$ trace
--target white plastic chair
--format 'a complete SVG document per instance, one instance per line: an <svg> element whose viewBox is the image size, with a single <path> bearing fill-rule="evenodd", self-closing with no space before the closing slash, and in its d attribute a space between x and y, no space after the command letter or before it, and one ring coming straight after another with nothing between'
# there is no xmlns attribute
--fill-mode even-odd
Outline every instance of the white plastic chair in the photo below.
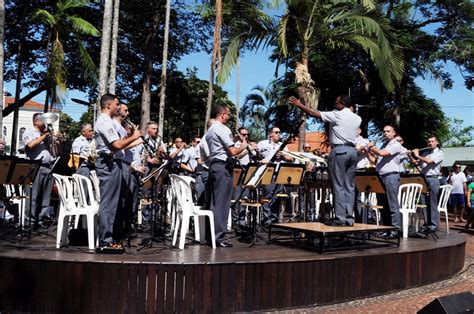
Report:
<svg viewBox="0 0 474 314"><path fill-rule="evenodd" d="M96 200L97 203L100 203L100 183L96 173L95 170L91 170L93 171L90 171L90 177L93 187L95 193L94 193Z"/></svg>
<svg viewBox="0 0 474 314"><path fill-rule="evenodd" d="M380 225L380 209L384 208L381 206L377 205L377 198L376 193L370 192L368 194L365 192L361 192L360 195L362 203L363 203L362 206L366 207L368 211L370 209L374 210L376 218L376 225Z"/></svg>
<svg viewBox="0 0 474 314"><path fill-rule="evenodd" d="M446 232L449 233L448 218L447 202L448 202L451 192L451 191L453 187L451 185L447 184L448 185L444 185L440 186L440 192L438 204L438 211L445 214L446 222Z"/></svg>
<svg viewBox="0 0 474 314"><path fill-rule="evenodd" d="M177 211L175 226L174 228L172 246L176 245L178 230L180 231L179 249L184 249L186 236L188 230L191 217L195 217L195 234L196 240L203 239L205 237L200 237L199 226L199 217L203 216L207 216L210 221L212 247L216 249L214 223L214 216L211 210L202 210L202 206L198 206L194 205L192 197L192 191L190 183L194 181L194 179L187 177L186 178L172 174L170 176L172 185L177 201Z"/></svg>
<svg viewBox="0 0 474 314"><path fill-rule="evenodd" d="M89 249L94 250L97 236L98 218L98 208L97 203L90 202L94 195L91 190L88 200L83 193L84 189L92 189L92 184L88 178L81 176L81 180L76 177L62 176L57 174L53 174L55 180L57 184L60 201L58 220L56 248L59 248L67 243L67 236L69 229L69 217L74 216L78 217L82 215L86 216L88 231L88 245ZM79 191L79 200L77 197L77 191ZM86 206L85 204L91 204Z"/></svg>
<svg viewBox="0 0 474 314"><path fill-rule="evenodd" d="M22 185L17 185L5 184L4 187L5 187L6 197L10 199L11 203L18 206L18 210L19 220L20 226L23 227L24 226L25 216L25 203L27 198L25 189L24 189Z"/></svg>
<svg viewBox="0 0 474 314"><path fill-rule="evenodd" d="M408 237L408 233L409 215L412 214L417 214L417 203L420 197L421 193L422 185L415 183L410 183L408 184L404 184L400 185L398 193L398 200L400 211L401 216L402 214L402 219L403 237L406 238Z"/></svg>

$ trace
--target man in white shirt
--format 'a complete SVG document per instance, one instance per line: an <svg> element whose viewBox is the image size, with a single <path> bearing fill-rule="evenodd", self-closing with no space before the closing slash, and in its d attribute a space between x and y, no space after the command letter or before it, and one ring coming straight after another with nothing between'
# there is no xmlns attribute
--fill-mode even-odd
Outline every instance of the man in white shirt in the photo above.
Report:
<svg viewBox="0 0 474 314"><path fill-rule="evenodd" d="M449 202L454 211L455 223L462 222L467 222L463 217L465 208L465 198L467 195L467 186L466 184L467 180L465 174L461 170L461 164L453 164L453 172L448 178L448 183L453 186Z"/></svg>

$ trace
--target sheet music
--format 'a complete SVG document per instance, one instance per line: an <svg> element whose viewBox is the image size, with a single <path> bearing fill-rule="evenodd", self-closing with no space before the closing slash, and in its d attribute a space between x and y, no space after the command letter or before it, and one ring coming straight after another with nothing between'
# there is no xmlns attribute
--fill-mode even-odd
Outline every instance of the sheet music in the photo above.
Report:
<svg viewBox="0 0 474 314"><path fill-rule="evenodd" d="M250 179L247 184L249 186L257 186L261 179L264 173L267 168L267 165L265 164L258 167Z"/></svg>

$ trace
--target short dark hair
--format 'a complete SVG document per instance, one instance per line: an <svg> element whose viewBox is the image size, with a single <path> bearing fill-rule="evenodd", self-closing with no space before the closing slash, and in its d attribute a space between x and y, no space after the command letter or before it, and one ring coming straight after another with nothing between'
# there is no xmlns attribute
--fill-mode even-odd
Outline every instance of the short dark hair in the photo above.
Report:
<svg viewBox="0 0 474 314"><path fill-rule="evenodd" d="M225 111L230 109L225 105L218 105L214 107L212 111L212 116L213 118L217 118L218 115L223 113Z"/></svg>
<svg viewBox="0 0 474 314"><path fill-rule="evenodd" d="M101 109L104 109L110 101L114 100L119 98L117 96L113 94L108 93L106 94L105 94L101 97L100 102Z"/></svg>
<svg viewBox="0 0 474 314"><path fill-rule="evenodd" d="M89 123L83 123L82 125L81 123L80 129L80 133L82 133L86 128L91 127L93 126Z"/></svg>
<svg viewBox="0 0 474 314"><path fill-rule="evenodd" d="M350 107L351 105L351 100L349 96L347 95L340 95L336 98L338 98L340 103L344 105L346 107Z"/></svg>
<svg viewBox="0 0 474 314"><path fill-rule="evenodd" d="M36 119L39 119L39 115L40 117L41 113L35 113L36 114L33 114L32 119L33 123Z"/></svg>
<svg viewBox="0 0 474 314"><path fill-rule="evenodd" d="M146 130L148 130L152 125L156 125L158 128L158 124L154 121L149 121L146 125Z"/></svg>

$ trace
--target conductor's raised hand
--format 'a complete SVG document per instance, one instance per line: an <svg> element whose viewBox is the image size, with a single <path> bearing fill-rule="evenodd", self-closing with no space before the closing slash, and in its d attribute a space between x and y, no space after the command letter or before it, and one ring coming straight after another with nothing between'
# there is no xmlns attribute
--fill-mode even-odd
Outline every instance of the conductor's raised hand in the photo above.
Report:
<svg viewBox="0 0 474 314"><path fill-rule="evenodd" d="M300 100L293 96L290 96L289 99L289 103L293 105L298 107L303 105L302 104L300 101Z"/></svg>

